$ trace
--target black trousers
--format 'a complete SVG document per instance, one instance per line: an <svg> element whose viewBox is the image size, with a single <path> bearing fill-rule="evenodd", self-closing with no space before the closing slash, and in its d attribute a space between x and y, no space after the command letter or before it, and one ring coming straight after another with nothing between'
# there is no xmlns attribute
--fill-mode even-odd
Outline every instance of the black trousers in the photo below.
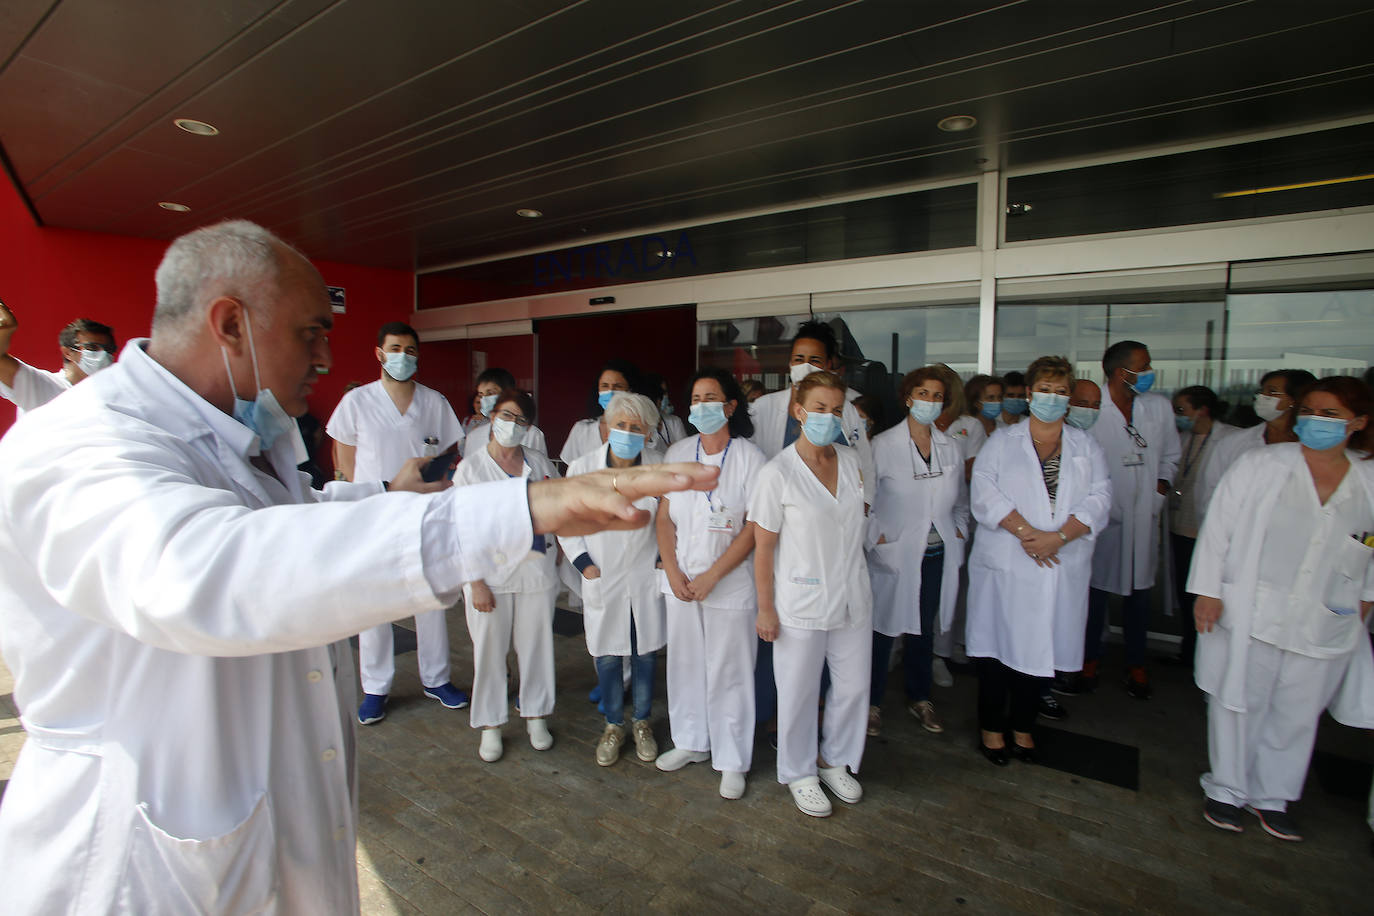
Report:
<svg viewBox="0 0 1374 916"><path fill-rule="evenodd" d="M1186 583L1196 542L1196 539L1170 532L1170 538L1175 574L1175 591L1180 606L1182 637L1180 649L1180 659L1189 666L1193 665L1197 635L1193 613L1193 608L1196 596L1186 592Z"/></svg>
<svg viewBox="0 0 1374 916"><path fill-rule="evenodd" d="M1010 724L1015 732L1030 733L1036 718L1041 679L1011 669L998 660L990 658L977 658L976 667L979 682L978 705L980 728L990 732L1005 732L1007 727L1006 711L1009 698L1011 711Z"/></svg>

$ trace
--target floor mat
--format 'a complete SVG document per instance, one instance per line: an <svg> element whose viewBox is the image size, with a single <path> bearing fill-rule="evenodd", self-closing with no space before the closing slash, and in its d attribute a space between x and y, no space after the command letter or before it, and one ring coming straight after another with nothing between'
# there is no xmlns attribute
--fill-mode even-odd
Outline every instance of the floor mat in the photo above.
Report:
<svg viewBox="0 0 1374 916"><path fill-rule="evenodd" d="M1139 749L1135 747L1096 737L1038 725L1034 734L1041 764L1054 769L1135 791L1139 790Z"/></svg>

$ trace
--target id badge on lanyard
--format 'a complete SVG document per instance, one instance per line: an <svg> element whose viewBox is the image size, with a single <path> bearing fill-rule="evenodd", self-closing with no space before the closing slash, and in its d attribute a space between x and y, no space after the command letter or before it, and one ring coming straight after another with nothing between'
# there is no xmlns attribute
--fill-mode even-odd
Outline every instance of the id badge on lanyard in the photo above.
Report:
<svg viewBox="0 0 1374 916"><path fill-rule="evenodd" d="M1128 452L1123 455L1123 466L1128 467L1134 467L1145 465L1144 455L1137 452Z"/></svg>
<svg viewBox="0 0 1374 916"><path fill-rule="evenodd" d="M711 532L734 533L736 529L734 514L722 506L721 508L710 511L707 520L707 530Z"/></svg>

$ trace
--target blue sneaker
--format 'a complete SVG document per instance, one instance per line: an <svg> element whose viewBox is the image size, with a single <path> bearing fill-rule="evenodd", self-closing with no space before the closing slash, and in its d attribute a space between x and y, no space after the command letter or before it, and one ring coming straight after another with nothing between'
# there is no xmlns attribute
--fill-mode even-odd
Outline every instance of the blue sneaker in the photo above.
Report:
<svg viewBox="0 0 1374 916"><path fill-rule="evenodd" d="M364 701L360 704L357 715L359 723L363 725L371 725L382 721L386 715L386 708L387 695L365 694Z"/></svg>
<svg viewBox="0 0 1374 916"><path fill-rule="evenodd" d="M468 694L454 687L451 682L435 687L425 687L423 691L424 695L440 701L443 706L450 709L460 709L468 706L470 701Z"/></svg>
<svg viewBox="0 0 1374 916"><path fill-rule="evenodd" d="M592 703L599 704L601 701L601 689L598 683L598 685L592 688L588 695L588 701Z"/></svg>

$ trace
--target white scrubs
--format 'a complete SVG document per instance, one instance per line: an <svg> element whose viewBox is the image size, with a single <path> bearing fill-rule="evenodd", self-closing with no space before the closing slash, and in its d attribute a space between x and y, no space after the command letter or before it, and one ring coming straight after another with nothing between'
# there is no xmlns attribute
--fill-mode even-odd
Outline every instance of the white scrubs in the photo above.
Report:
<svg viewBox="0 0 1374 916"><path fill-rule="evenodd" d="M522 718L546 717L553 712L555 697L555 671L552 623L558 583L555 567L556 548L552 537L546 537L544 553L531 550L507 577L484 580L496 599L493 611L482 612L474 608L470 584L463 585L466 618L473 645L474 667L469 724L474 728L497 727L509 720L507 656L513 644L517 656L520 679L519 707ZM454 477L454 487L511 479L485 449L462 460ZM557 478L559 474L545 454L524 449L523 477L527 480Z"/></svg>
<svg viewBox="0 0 1374 916"><path fill-rule="evenodd" d="M663 575L661 585L667 608L668 645L667 682L672 742L677 749L711 753L713 769L723 772L747 773L751 766L755 720L754 669L757 646L756 630L757 600L751 555L718 581L705 602L679 601ZM699 447L699 434L671 445L665 458L668 462L696 461L722 469L714 491L678 493L664 500L675 531L675 557L680 568L689 580L705 572L723 555L746 524L748 507L757 475L767 462L762 452L747 439L732 438L727 448L712 456Z"/></svg>
<svg viewBox="0 0 1374 916"><path fill-rule="evenodd" d="M325 431L336 441L355 448L354 481L390 480L408 459L424 455L426 437L438 439L440 454L464 439L461 425L448 402L440 393L416 382L413 398L404 416L399 412L380 379L345 393L329 420ZM423 686L438 687L450 682L449 643L445 610L437 610L416 616L417 662ZM368 629L359 634L359 664L362 687L366 694L387 695L391 691L395 670L393 632L390 623Z"/></svg>
<svg viewBox="0 0 1374 916"><path fill-rule="evenodd" d="M747 514L759 527L779 535L774 561L774 604L782 625L773 650L778 699L778 780L785 785L817 774L817 751L829 766L845 766L858 773L866 736L871 663L872 596L864 555L864 496L857 452L834 446L838 466L836 494L830 494L791 445L759 471ZM818 742L816 714L822 668L828 664L831 682L824 713L823 738Z"/></svg>
<svg viewBox="0 0 1374 916"><path fill-rule="evenodd" d="M605 441L600 430L600 417L579 420L573 425L558 458L568 467L580 457L595 449Z"/></svg>
<svg viewBox="0 0 1374 916"><path fill-rule="evenodd" d="M1206 796L1229 804L1281 811L1301 796L1321 712L1331 704L1349 675L1352 651L1368 662L1367 631L1358 620L1358 602L1374 599L1374 553L1349 534L1374 531L1374 496L1356 459L1325 505L1319 504L1313 481L1303 462L1287 468L1280 462L1247 462L1236 469L1242 478L1256 464L1271 465L1259 479L1278 492L1265 502L1264 520L1245 546L1259 551L1249 614L1242 613L1223 597L1223 620L1228 630L1242 625L1248 632L1240 694L1244 702L1240 710L1213 695L1209 702L1208 737L1211 771L1201 778ZM1208 547L1199 575L1206 578L1222 527L1235 516L1236 487L1224 480L1198 545ZM1216 647L1222 628L1199 636L1199 683L1216 665L1204 662L1204 652ZM1273 446L1291 454L1297 447Z"/></svg>
<svg viewBox="0 0 1374 916"><path fill-rule="evenodd" d="M63 371L51 372L37 369L21 361L16 360L19 364L12 386L0 383L0 395L15 404L18 409L18 416L45 404L72 387Z"/></svg>
<svg viewBox="0 0 1374 916"><path fill-rule="evenodd" d="M792 393L792 387L757 398L750 406L750 415L755 427L755 433L752 440L770 461L784 450ZM860 394L848 389L842 411L841 431L846 441L857 451L865 501L871 503L873 498L875 477L871 445L866 433L866 425L851 401Z"/></svg>

